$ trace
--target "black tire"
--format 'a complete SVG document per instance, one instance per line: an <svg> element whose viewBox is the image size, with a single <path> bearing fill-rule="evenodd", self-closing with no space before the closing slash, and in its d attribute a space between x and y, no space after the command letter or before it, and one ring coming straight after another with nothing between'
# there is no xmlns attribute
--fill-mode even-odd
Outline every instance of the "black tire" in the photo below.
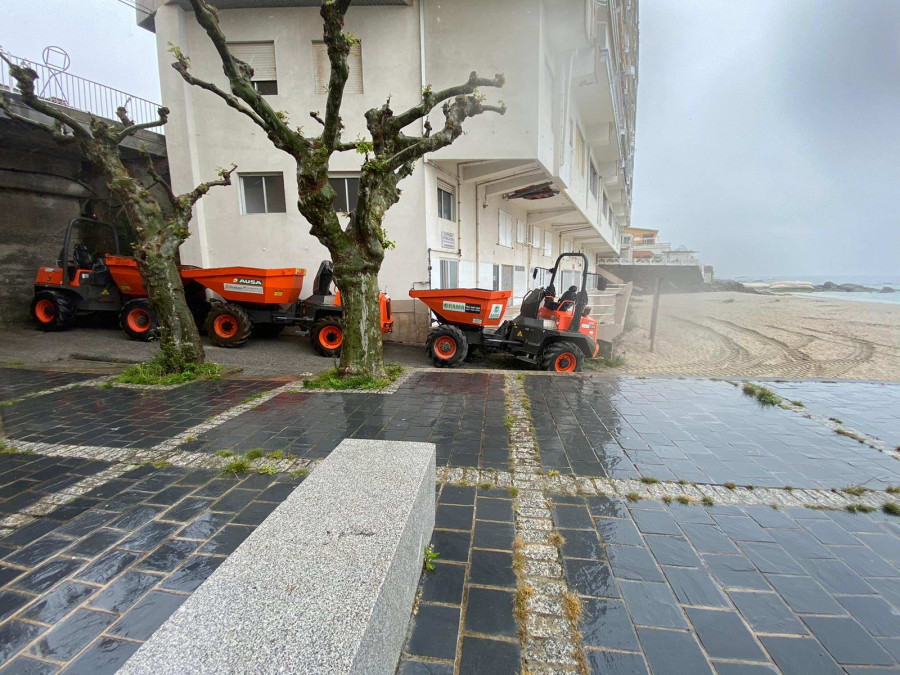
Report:
<svg viewBox="0 0 900 675"><path fill-rule="evenodd" d="M147 298L137 298L126 303L121 310L119 316L119 325L127 336L133 340L145 342L159 339L159 322Z"/></svg>
<svg viewBox="0 0 900 675"><path fill-rule="evenodd" d="M253 323L246 311L238 305L227 303L216 303L207 316L205 324L205 332L213 343L221 347L234 348L241 347L250 338L253 327Z"/></svg>
<svg viewBox="0 0 900 675"><path fill-rule="evenodd" d="M313 347L320 355L328 357L339 356L341 352L341 347L343 340L343 331L342 322L338 319L330 317L318 320L314 325L311 331L310 336Z"/></svg>
<svg viewBox="0 0 900 675"><path fill-rule="evenodd" d="M540 358L541 370L557 372L582 372L584 357L582 350L574 343L567 341L559 341L553 343L544 349Z"/></svg>
<svg viewBox="0 0 900 675"><path fill-rule="evenodd" d="M48 290L43 290L35 293L30 309L30 313L38 329L49 332L54 331L61 331L70 329L74 323L77 309L73 298L64 293Z"/></svg>
<svg viewBox="0 0 900 675"><path fill-rule="evenodd" d="M253 331L252 335L254 338L269 339L273 339L279 336L283 331L285 327L285 324L273 323L260 324L258 323L253 325Z"/></svg>
<svg viewBox="0 0 900 675"><path fill-rule="evenodd" d="M449 325L440 325L430 332L426 341L426 349L435 367L452 367L464 360L468 352L468 343L464 333L459 328Z"/></svg>

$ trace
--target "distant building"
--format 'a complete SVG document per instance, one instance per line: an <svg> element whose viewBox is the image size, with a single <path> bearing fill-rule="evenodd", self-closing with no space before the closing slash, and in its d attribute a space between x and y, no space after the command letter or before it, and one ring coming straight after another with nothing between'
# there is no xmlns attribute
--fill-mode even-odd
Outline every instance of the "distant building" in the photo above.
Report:
<svg viewBox="0 0 900 675"><path fill-rule="evenodd" d="M387 236L398 245L385 258L379 283L394 297L395 339L422 340L428 325L428 311L406 294L412 286L512 289L520 299L533 284L530 267L549 267L561 250L583 251L589 258L618 256L622 234L630 220L638 57L638 0L371 0L350 6L345 27L361 41L350 57L350 73L342 113L347 140L365 135L364 112L390 98L395 111L416 104L426 84L440 88L464 82L473 69L483 76L505 73L506 87L484 92L489 99L506 101L506 116L487 114L466 121L466 134L450 147L430 155L402 185L403 197L386 216ZM312 273L327 254L297 210L294 160L274 147L256 126L208 92L186 85L170 65L169 44L178 45L190 58L194 75L227 86L214 48L183 0L143 0L137 21L157 36L163 103L173 111L165 131L175 190L186 189L234 161L239 171L234 187L209 193L197 206L190 239L182 248L183 262L197 265L302 266ZM235 53L254 67L256 87L295 122L315 134L309 112L324 109L328 67L318 3L307 0L217 0L220 21ZM335 155L332 166L337 211L351 211L355 205L360 156L353 152ZM436 110L430 121L438 128L443 116Z"/></svg>
<svg viewBox="0 0 900 675"><path fill-rule="evenodd" d="M689 250L682 246L673 250L671 243L659 241L659 230L633 227L626 227L621 238L621 248L618 256L609 256L597 255L595 261L598 267L609 272L622 281L633 282L638 289L648 290L658 276L670 281L666 290L701 290L704 277L697 251Z"/></svg>

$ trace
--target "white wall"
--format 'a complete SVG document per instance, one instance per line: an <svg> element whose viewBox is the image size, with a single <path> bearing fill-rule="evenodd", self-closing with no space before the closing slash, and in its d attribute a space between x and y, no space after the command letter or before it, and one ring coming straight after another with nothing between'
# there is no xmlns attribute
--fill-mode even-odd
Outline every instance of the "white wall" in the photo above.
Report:
<svg viewBox="0 0 900 675"><path fill-rule="evenodd" d="M182 249L183 262L207 266L242 265L263 267L302 266L309 273L303 294L309 294L313 275L328 251L308 232L308 224L297 210L295 164L290 156L274 148L262 130L211 93L187 86L172 68L168 44L177 44L190 58L194 75L228 87L213 45L192 16L174 5L160 7L155 22L160 57L163 103L173 110L166 134L175 190L184 192L197 183L215 176L217 168L236 163L240 172L284 172L287 213L241 215L237 176L232 187L212 190L198 205L191 236ZM362 41L364 94L345 96L343 111L346 140L365 133L364 111L392 97L392 105L398 110L414 105L419 95L418 12L414 7L354 7L347 13L347 29ZM266 98L273 107L287 112L293 124L302 126L310 134L318 133L318 124L308 116L310 111L324 111L325 96L315 93L312 40L321 40L321 20L315 7L220 11L221 25L230 41L275 41L279 94ZM421 214L425 211L422 166L401 184L403 199L388 212L385 223L388 238L399 243L401 249L387 252L379 282L397 297L404 297L414 279L427 279L425 229ZM362 158L355 152L335 154L331 167L335 171L357 171Z"/></svg>

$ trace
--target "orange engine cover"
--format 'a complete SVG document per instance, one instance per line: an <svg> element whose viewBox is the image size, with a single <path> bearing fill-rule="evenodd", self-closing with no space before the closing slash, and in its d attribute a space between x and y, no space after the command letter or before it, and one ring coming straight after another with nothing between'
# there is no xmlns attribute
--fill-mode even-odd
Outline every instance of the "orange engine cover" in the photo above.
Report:
<svg viewBox="0 0 900 675"><path fill-rule="evenodd" d="M56 267L41 267L38 272L35 281L36 284L41 285L62 285L64 272L62 268Z"/></svg>

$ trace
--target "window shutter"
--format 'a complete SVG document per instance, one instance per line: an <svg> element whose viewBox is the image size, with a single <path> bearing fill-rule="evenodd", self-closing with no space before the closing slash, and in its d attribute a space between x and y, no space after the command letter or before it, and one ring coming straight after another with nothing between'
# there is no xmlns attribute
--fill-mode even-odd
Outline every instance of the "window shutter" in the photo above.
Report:
<svg viewBox="0 0 900 675"><path fill-rule="evenodd" d="M326 43L313 41L313 48L316 94L327 94L331 69ZM348 57L348 68L349 72L348 79L345 85L344 94L363 94L363 81L361 43L357 43L352 45Z"/></svg>
<svg viewBox="0 0 900 675"><path fill-rule="evenodd" d="M247 63L254 69L253 81L273 81L277 80L274 42L243 42L241 43L229 43L228 46L233 56Z"/></svg>
<svg viewBox="0 0 900 675"><path fill-rule="evenodd" d="M361 43L357 42L351 46L350 52L348 56L348 64L349 68L348 79L345 85L345 93L350 94L363 94L363 77L361 47Z"/></svg>

